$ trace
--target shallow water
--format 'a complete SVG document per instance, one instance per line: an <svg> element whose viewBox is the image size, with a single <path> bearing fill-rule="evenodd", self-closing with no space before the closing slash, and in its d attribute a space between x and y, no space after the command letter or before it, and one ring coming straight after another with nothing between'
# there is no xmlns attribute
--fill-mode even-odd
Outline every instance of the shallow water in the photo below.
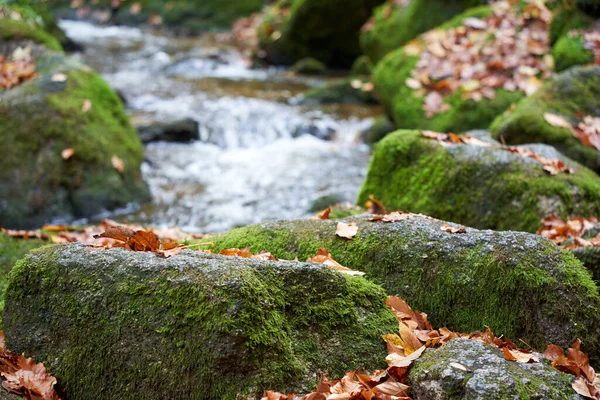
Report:
<svg viewBox="0 0 600 400"><path fill-rule="evenodd" d="M152 202L135 209L121 210L120 218L139 223L163 226L177 225L188 230L211 232L270 219L305 217L312 201L326 195L333 195L353 202L365 175L370 149L359 141L359 135L380 111L379 107L339 105L311 108L295 106L292 99L307 88L324 84L324 79L296 77L281 69L252 70L242 55L223 35L208 34L198 38L174 38L125 27L98 27L84 22L64 21L60 24L72 38L85 46L85 52L80 56L86 63L99 71L126 100L128 111L136 125L191 117L200 123L199 141L187 144L157 142L147 145L143 173L152 193Z"/></svg>

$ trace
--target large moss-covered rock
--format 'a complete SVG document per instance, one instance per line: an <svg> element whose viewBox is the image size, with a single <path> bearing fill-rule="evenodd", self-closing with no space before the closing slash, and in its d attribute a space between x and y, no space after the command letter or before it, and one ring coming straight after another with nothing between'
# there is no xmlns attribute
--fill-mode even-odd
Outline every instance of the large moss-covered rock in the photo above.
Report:
<svg viewBox="0 0 600 400"><path fill-rule="evenodd" d="M499 143L488 147L466 144L456 144L450 145L422 137L419 131L397 131L387 136L375 146L368 173L359 194L358 203L363 205L372 194L389 208L421 213L479 228L535 232L541 225L540 219L554 212L565 218L570 215L592 216L600 215L600 178L592 171L566 158L548 145L529 145L525 146L550 159L561 159L574 170L572 174L562 172L554 175L545 172L541 163L531 158L521 156L501 149Z"/></svg>
<svg viewBox="0 0 600 400"><path fill-rule="evenodd" d="M128 120L119 97L97 73L60 53L45 50L30 44L36 60L37 77L15 88L0 92L0 135L6 144L0 154L0 227L37 227L55 218L89 217L102 211L122 207L132 202L145 201L148 197L148 190L141 176L140 166L143 159L143 150L140 140ZM66 149L73 149L72 157L65 159L60 154ZM123 171L118 170L119 159L123 165Z"/></svg>
<svg viewBox="0 0 600 400"><path fill-rule="evenodd" d="M32 252L11 271L4 313L4 328L8 347L43 362L58 380L68 399L235 399L245 395L260 396L264 389L301 392L313 390L322 375L337 377L354 368L369 369L385 366L386 349L380 335L397 330L397 322L386 306L384 290L362 278L342 275L321 264L263 261L211 255L188 251L167 259L151 253L135 253L120 249L89 251L81 245L49 246Z"/></svg>
<svg viewBox="0 0 600 400"><path fill-rule="evenodd" d="M260 10L264 4L264 0L183 0L167 2L163 0L124 1L122 6L117 9L112 9L111 22L134 25L146 24L150 15L157 15L161 17L163 25L181 34L194 34L202 31L229 28L236 19ZM70 8L71 0L51 0L50 8L60 16L70 18L78 18L77 9ZM106 11L110 10L111 0L100 0L89 2L83 7ZM141 11L132 12L131 5L138 2L141 6Z"/></svg>
<svg viewBox="0 0 600 400"><path fill-rule="evenodd" d="M574 377L551 367L547 361L532 364L507 361L500 349L489 347L478 341L460 338L452 341L438 349L428 349L420 358L415 361L409 375L412 398L416 400L428 400L432 399L445 400L481 399L492 400L514 399L518 400L541 399L550 400L554 399L575 400L581 399L571 386Z"/></svg>
<svg viewBox="0 0 600 400"><path fill-rule="evenodd" d="M389 0L374 10L373 19L368 29L364 29L360 36L360 42L363 52L375 62L380 60L390 52L397 49L420 34L441 24L469 8L488 3L484 0L410 0L404 4Z"/></svg>
<svg viewBox="0 0 600 400"><path fill-rule="evenodd" d="M359 43L359 32L361 27L370 16L373 8L384 0L280 0L271 7L259 29L260 46L265 60L270 63L277 64L291 65L296 61L306 57L312 57L330 66L349 68L356 57L361 54Z"/></svg>
<svg viewBox="0 0 600 400"><path fill-rule="evenodd" d="M493 122L490 128L493 137L504 140L507 144L544 143L552 145L564 154L594 170L600 173L600 152L595 147L583 145L573 134L570 129L554 126L546 121L544 114L549 113L561 116L576 126L581 119L581 114L600 117L600 66L591 66L587 67L574 67L558 75L553 79L545 84L532 96L521 101L514 110L507 111Z"/></svg>
<svg viewBox="0 0 600 400"><path fill-rule="evenodd" d="M377 64L373 74L373 78L379 98L385 107L387 113L394 121L398 128L415 129L427 129L442 132L462 132L473 129L487 128L494 118L524 96L523 92L519 91L512 92L502 89L496 90L495 98L477 101L463 99L463 94L461 89L446 97L443 101L450 106L449 111L438 113L428 119L424 107L425 98L417 91L407 86L406 82L419 61L419 56L408 52L404 47L390 53ZM449 21L438 29L445 30L461 26L466 18L473 17L484 18L492 14L492 8L485 6L470 9Z"/></svg>
<svg viewBox="0 0 600 400"><path fill-rule="evenodd" d="M46 29L42 18L27 6L10 4L0 4L0 36L1 42L18 41L29 40L46 47L51 50L62 51L62 46L58 38ZM12 18L15 14L20 19ZM0 45L0 52L2 50Z"/></svg>
<svg viewBox="0 0 600 400"><path fill-rule="evenodd" d="M394 223L372 222L370 216L348 218L344 221L358 224L358 232L352 241L336 236L337 221L308 220L271 222L236 229L210 239L216 243L212 250L249 246L253 252L267 249L279 258L306 260L322 248L328 249L336 261L350 268L367 272L366 277L383 286L389 294L401 295L414 309L426 312L434 327L446 326L456 331L470 332L490 326L498 336L503 335L514 340L522 339L536 348L543 350L548 342L568 346L577 337L581 337L587 352L600 357L600 345L597 334L600 322L598 289L587 270L570 253L564 252L547 239L527 233L468 230L463 234L446 233L442 228L443 221L414 216L410 219Z"/></svg>

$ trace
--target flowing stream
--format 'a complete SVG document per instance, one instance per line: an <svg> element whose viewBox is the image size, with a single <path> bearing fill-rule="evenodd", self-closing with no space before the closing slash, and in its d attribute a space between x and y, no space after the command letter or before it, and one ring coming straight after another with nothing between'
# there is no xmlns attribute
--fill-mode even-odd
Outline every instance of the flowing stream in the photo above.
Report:
<svg viewBox="0 0 600 400"><path fill-rule="evenodd" d="M80 58L96 70L125 98L128 112L136 126L191 117L199 123L199 140L188 144L157 142L146 146L143 173L152 193L152 202L139 207L120 211L120 218L132 222L162 226L177 225L187 230L213 232L270 219L298 218L309 215L311 203L322 196L331 196L353 202L366 172L370 151L360 140L360 132L372 125L372 118L381 112L378 107L343 105L303 107L294 104L295 96L308 88L324 84L326 78L293 77L286 70L274 68L259 70L250 69L242 55L228 40L226 35L209 34L196 38L174 38L127 27L102 27L83 22L62 21L61 25L68 35L86 47Z"/></svg>

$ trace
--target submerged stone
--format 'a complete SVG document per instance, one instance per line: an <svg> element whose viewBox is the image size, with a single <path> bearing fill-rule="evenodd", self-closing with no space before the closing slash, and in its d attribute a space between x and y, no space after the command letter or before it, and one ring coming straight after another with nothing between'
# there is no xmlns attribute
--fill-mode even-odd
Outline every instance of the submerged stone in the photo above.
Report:
<svg viewBox="0 0 600 400"><path fill-rule="evenodd" d="M551 80L544 84L534 95L519 102L514 110L509 110L497 117L490 127L492 136L509 144L544 143L551 145L567 156L600 173L600 151L591 145L585 145L567 128L554 126L545 120L544 114L549 113L562 117L575 126L582 120L584 116L600 117L600 66L583 66L571 68L564 72L557 75Z"/></svg>
<svg viewBox="0 0 600 400"><path fill-rule="evenodd" d="M548 343L555 343L567 348L578 337L582 339L586 351L597 359L600 354L600 343L596 332L600 324L600 299L597 287L589 273L573 255L560 249L547 239L529 233L484 231L468 228L466 233L447 233L442 227L445 222L420 216L393 223L372 222L370 216L348 218L343 221L358 224L358 233L350 240L336 236L337 221L323 220L276 221L236 229L213 237L213 251L248 246L254 252L268 250L278 258L304 260L315 255L319 249L326 248L336 261L349 268L365 272L367 278L382 285L390 295L398 295L407 301L413 309L425 312L434 327L447 327L452 330L467 333L489 326L498 336L502 335L515 341L522 339L542 352Z"/></svg>
<svg viewBox="0 0 600 400"><path fill-rule="evenodd" d="M298 103L302 105L312 106L335 103L348 104L377 104L376 98L374 97L372 83L365 77L359 78L353 77L351 78L341 78L327 82L324 86L312 89L305 92Z"/></svg>
<svg viewBox="0 0 600 400"><path fill-rule="evenodd" d="M82 245L54 245L35 250L17 264L11 271L4 312L4 328L8 348L43 362L57 379L66 399L236 399L242 397L260 397L265 389L302 393L312 391L323 374L334 379L353 369L373 370L385 366L386 346L380 335L397 330L397 320L385 304L386 296L381 288L361 278L342 275L321 264L263 261L206 254L187 250L176 256L166 259L152 253L134 252L118 249L89 251Z"/></svg>
<svg viewBox="0 0 600 400"><path fill-rule="evenodd" d="M535 232L541 225L541 218L553 213L566 217L572 215L588 217L600 215L600 179L594 172L567 158L549 146L543 145L522 145L549 159L561 160L572 169L573 173L560 172L554 176L544 170L541 162L503 150L497 141L490 148L469 144L450 144L423 137L419 131L398 131L388 135L376 145L366 177L358 197L358 204L364 204L371 195L384 203L387 208L421 213L483 229L516 230Z"/></svg>
<svg viewBox="0 0 600 400"><path fill-rule="evenodd" d="M415 361L408 378L412 391L412 398L416 400L446 399L463 400L494 400L513 399L517 400L542 399L548 400L559 399L581 400L571 385L574 377L551 367L547 361L535 363L523 363L507 361L500 349L487 346L478 341L460 338L452 341L438 349L428 349L420 358ZM542 355L537 355L542 361Z"/></svg>

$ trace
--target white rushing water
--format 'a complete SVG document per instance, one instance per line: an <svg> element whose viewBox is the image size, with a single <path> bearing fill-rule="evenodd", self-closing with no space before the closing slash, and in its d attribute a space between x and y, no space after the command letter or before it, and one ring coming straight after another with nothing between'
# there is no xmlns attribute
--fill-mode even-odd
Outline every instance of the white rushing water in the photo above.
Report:
<svg viewBox="0 0 600 400"><path fill-rule="evenodd" d="M270 219L305 217L312 201L328 194L353 202L364 177L369 157L369 147L358 142L359 133L373 122L367 117L374 112L366 108L334 109L330 113L314 108L309 109L289 104L286 100L308 86L323 83L315 80L291 77L282 69L252 70L238 51L215 35L192 39L172 38L125 27L101 27L82 22L64 21L60 24L68 35L86 47L81 59L100 72L127 101L128 111L136 122L167 121L190 117L199 122L201 140L188 144L158 142L146 146L146 161L141 169L152 193L153 201L125 216L129 221L157 225L178 225L189 230L211 232ZM328 141L303 133L316 132L329 137Z"/></svg>

